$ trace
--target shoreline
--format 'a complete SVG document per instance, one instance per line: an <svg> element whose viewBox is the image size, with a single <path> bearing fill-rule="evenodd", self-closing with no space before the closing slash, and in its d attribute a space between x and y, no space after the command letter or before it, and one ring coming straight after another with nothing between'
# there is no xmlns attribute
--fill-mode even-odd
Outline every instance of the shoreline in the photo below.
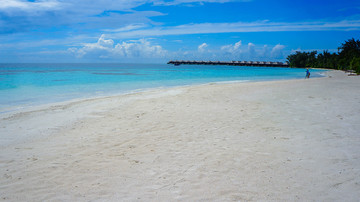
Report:
<svg viewBox="0 0 360 202"><path fill-rule="evenodd" d="M144 99L148 96L166 96L177 92L181 93L192 88L204 87L208 87L216 85L221 86L241 84L260 84L265 83L272 84L280 82L288 82L295 81L293 82L304 80L302 79L280 79L276 80L237 80L231 81L213 82L198 84L152 88L146 89L139 89L126 93L113 95L74 99L60 102L54 102L45 104L30 106L25 108L13 110L8 112L0 113L0 120L10 120L25 116L29 116L43 113L48 116L50 121L45 124L47 127L41 130L32 131L27 128L16 129L16 127L11 131L18 140L14 141L10 140L11 144L15 144L28 141L32 138L37 138L38 135L33 135L36 133L43 133L47 131L54 132L50 130L52 129L61 128L78 121L89 116L94 112L89 109L80 109L76 112L77 116L73 117L60 113L66 109L73 107L71 106L91 105L95 106L99 103L103 102L107 100L121 99L125 102L129 102L133 100ZM327 71L322 73L323 77L310 78L313 80L327 78L329 73L337 71ZM7 146L4 140L0 138L0 148L3 146ZM49 115L49 113L56 114L59 121L54 121L53 115ZM30 125L33 123L29 122L21 125ZM64 116L67 116L66 121L64 121Z"/></svg>
<svg viewBox="0 0 360 202"><path fill-rule="evenodd" d="M17 201L22 200L34 201L43 200L79 201L100 200L112 201L131 200L231 201L236 200L251 201L268 200L287 201L291 200L310 201L356 201L360 196L357 191L360 187L360 138L357 133L360 129L360 111L359 77L349 77L341 71L330 71L327 77L309 79L221 84L209 84L161 89L133 94L86 100L53 106L38 111L22 112L1 120L0 125L1 142L0 169L0 194L3 200ZM21 139L10 139L18 135Z"/></svg>
<svg viewBox="0 0 360 202"><path fill-rule="evenodd" d="M22 92L27 86L20 87L13 90L7 90L1 91L1 95L5 96L0 105L0 116L5 113L16 111L21 111L25 108L31 108L39 106L70 101L74 101L91 98L108 97L108 96L130 94L136 92L140 92L160 88L164 88L206 84L218 80L229 80L230 76L225 79L214 77L213 79L197 80L191 80L191 79L178 82L171 82L159 83L154 85L150 83L147 84L134 86L130 83L128 87L124 87L120 84L121 83L107 86L105 84L99 84L100 87L92 86L94 84L88 84L91 86L86 88L76 85L72 87L60 86L53 85L48 88L34 85L34 88L29 88L26 93ZM271 80L296 79L301 79L302 76L297 75L298 78L283 78L287 75L283 75L283 77L273 78L258 76L253 77L255 78L243 77L232 78L232 79L251 80L250 83L254 79L261 81ZM82 88L86 89L83 92L78 90ZM73 91L70 89L72 88L76 89ZM87 89L92 89L92 91L88 91Z"/></svg>
<svg viewBox="0 0 360 202"><path fill-rule="evenodd" d="M32 106L3 113L0 113L0 120L9 120L24 116L29 116L33 114L40 114L42 113L49 117L48 121L45 125L49 127L39 130L32 131L27 128L16 129L17 126L13 127L12 133L14 134L16 141L9 141L15 143L28 141L32 138L37 138L38 135L33 134L43 133L52 129L61 128L78 121L89 116L92 112L90 108L80 109L76 112L77 116L73 117L69 116L69 114L60 113L66 109L70 108L73 106L80 106L86 104L96 106L96 103L100 103L112 99L121 99L125 102L132 100L143 99L147 96L152 96L172 94L172 92L182 92L192 88L212 86L215 85L223 85L244 84L269 83L269 84L281 82L301 81L304 79L282 79L280 80L254 80L239 81L239 80L219 82L212 82L200 84L176 86L152 88L146 89L138 89L128 93L104 96L74 99L66 101L49 103L45 104ZM326 71L322 73L324 77L319 77L311 78L311 80L318 79L323 79L328 77L334 72L343 72L334 70L332 71ZM0 138L0 146L6 146L6 141ZM56 114L59 121L54 121L54 118L49 113ZM30 125L33 123L29 122L21 125ZM64 121L64 116L68 117Z"/></svg>
<svg viewBox="0 0 360 202"><path fill-rule="evenodd" d="M178 88L190 87L195 86L212 85L216 84L220 85L223 84L246 83L269 82L283 81L302 80L302 78L295 78L291 79L283 78L284 79L262 80L240 80L218 81L204 83L172 86L163 86L151 88L136 89L120 93L116 93L111 95L105 95L93 96L82 98L76 98L68 100L62 101L58 101L47 103L41 104L27 105L29 106L19 105L7 107L3 107L7 111L0 112L0 119L9 117L14 115L18 113L21 113L42 110L54 106L67 105L72 103L76 103L84 101L88 101L93 100L110 98L114 97L132 95L136 94L162 90L166 90ZM315 77L310 79L327 78L327 73L333 71L337 71L335 70L328 69L322 73L318 73L322 77ZM319 69L322 70L324 69Z"/></svg>

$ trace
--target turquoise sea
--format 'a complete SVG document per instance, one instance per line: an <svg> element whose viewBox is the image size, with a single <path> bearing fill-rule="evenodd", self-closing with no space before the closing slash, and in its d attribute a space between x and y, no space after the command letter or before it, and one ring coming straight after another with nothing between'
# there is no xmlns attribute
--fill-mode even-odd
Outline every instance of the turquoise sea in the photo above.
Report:
<svg viewBox="0 0 360 202"><path fill-rule="evenodd" d="M305 69L262 67L217 66L203 65L184 65L176 66L164 64L0 64L0 113L22 109L27 107L76 99L122 94L154 88L190 85L214 82L222 82L235 81L240 82L290 79L304 79L305 75ZM320 77L323 70L311 70L311 77Z"/></svg>

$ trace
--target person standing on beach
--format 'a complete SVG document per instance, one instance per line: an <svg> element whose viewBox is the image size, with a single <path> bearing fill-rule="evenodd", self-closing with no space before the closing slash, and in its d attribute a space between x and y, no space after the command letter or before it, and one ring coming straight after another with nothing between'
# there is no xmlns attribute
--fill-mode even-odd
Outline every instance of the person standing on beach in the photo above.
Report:
<svg viewBox="0 0 360 202"><path fill-rule="evenodd" d="M306 77L304 78L310 78L310 72L308 68L307 67L306 73Z"/></svg>

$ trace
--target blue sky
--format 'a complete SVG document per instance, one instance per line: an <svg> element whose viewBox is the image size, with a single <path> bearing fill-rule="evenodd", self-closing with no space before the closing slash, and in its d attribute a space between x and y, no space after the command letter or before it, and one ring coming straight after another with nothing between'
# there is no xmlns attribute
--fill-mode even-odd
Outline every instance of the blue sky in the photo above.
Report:
<svg viewBox="0 0 360 202"><path fill-rule="evenodd" d="M341 43L350 38L360 38L360 1L356 0L310 0L297 1L281 0L169 0L11 0L0 0L0 62L137 62L164 63L171 59L188 60L250 60L285 61L288 54L298 51L327 50L335 52Z"/></svg>

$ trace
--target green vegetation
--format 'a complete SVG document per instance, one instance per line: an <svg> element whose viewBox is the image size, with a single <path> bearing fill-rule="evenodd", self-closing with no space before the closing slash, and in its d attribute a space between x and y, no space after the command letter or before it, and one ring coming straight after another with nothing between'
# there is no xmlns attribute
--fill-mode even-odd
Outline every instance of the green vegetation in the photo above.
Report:
<svg viewBox="0 0 360 202"><path fill-rule="evenodd" d="M353 38L346 41L338 48L338 53L331 53L326 50L319 54L315 51L309 52L302 52L298 51L295 53L288 56L287 59L290 67L303 67L324 68L344 70L354 70L358 74L360 74L360 40L356 40Z"/></svg>

